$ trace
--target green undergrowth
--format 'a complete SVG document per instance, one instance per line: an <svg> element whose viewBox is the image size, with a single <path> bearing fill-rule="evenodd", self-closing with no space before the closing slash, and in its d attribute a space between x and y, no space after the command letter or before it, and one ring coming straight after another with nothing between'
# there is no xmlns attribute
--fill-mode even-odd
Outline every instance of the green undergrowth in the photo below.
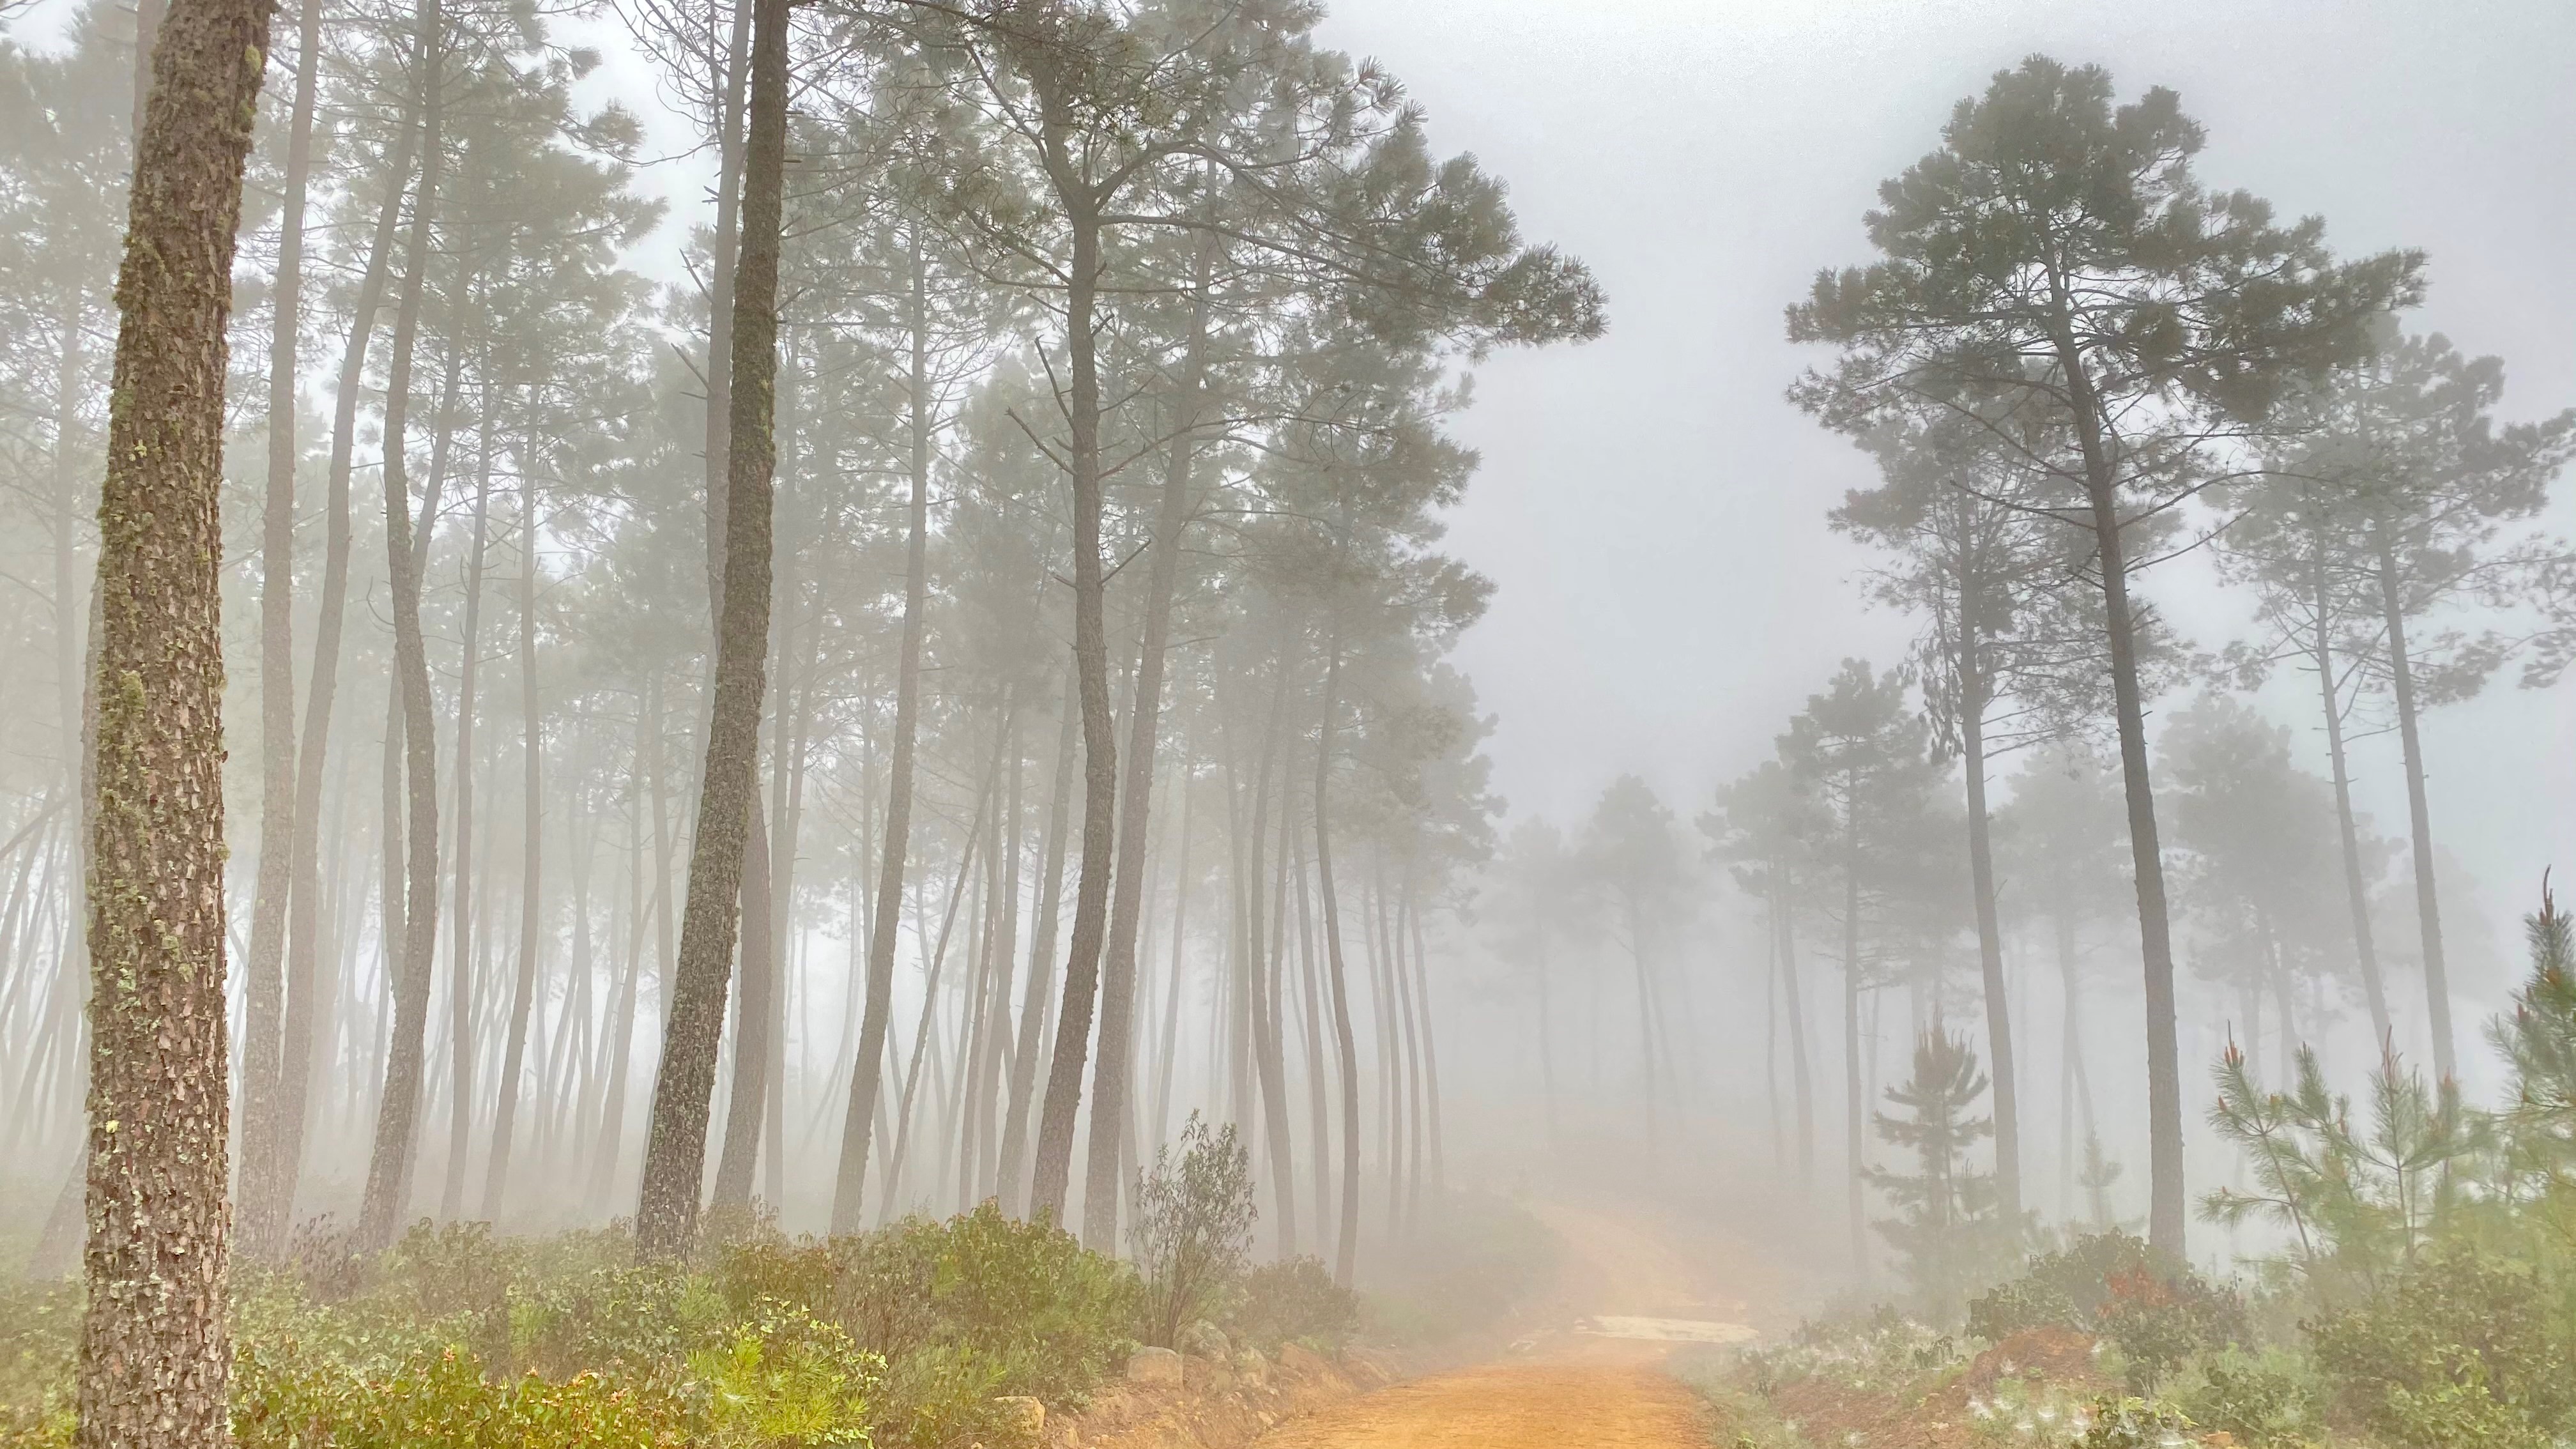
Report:
<svg viewBox="0 0 2576 1449"><path fill-rule="evenodd" d="M756 1214L711 1214L698 1250L681 1262L643 1261L623 1226L533 1238L498 1237L481 1224L417 1225L386 1253L361 1256L325 1224L301 1232L284 1264L233 1268L233 1433L241 1449L574 1449L780 1449L868 1443L882 1449L1022 1449L1024 1417L995 1400L1020 1395L1072 1410L1121 1369L1140 1337L1147 1284L1131 1264L1084 1250L1068 1232L1007 1217L990 1204L945 1221L914 1217L870 1233L824 1239L789 1236ZM70 1444L81 1289L73 1282L0 1284L0 1445ZM1309 1259L1246 1270L1224 1284L1217 1321L1235 1342L1272 1349L1289 1340L1334 1348L1351 1327L1358 1304Z"/></svg>

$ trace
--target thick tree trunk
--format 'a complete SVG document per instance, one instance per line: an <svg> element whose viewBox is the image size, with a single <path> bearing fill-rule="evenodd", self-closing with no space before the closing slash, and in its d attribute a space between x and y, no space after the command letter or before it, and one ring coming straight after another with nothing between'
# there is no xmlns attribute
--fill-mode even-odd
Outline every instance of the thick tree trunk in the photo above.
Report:
<svg viewBox="0 0 2576 1449"><path fill-rule="evenodd" d="M911 488L908 502L905 609L897 664L896 705L874 922L870 930L858 1058L853 1069L831 1217L833 1233L855 1233L863 1228L863 1189L892 1013L892 984L909 847L919 725L920 668L926 617L928 497L934 424L928 365L927 272L917 234L911 238L909 415ZM1052 886L1040 929L1052 928ZM1060 860L1060 845L1050 844L1055 860ZM1015 1177L1016 1162L1005 1164Z"/></svg>
<svg viewBox="0 0 2576 1449"><path fill-rule="evenodd" d="M303 0L273 295L267 406L267 469L262 518L260 629L261 774L258 854L251 932L244 960L245 994L239 1242L252 1258L273 1258L282 1247L290 1207L279 1187L291 1194L292 1172L281 1163L280 1098L285 1067L283 958L294 855L292 843L296 768L292 598L302 250L318 69L320 0Z"/></svg>
<svg viewBox="0 0 2576 1449"><path fill-rule="evenodd" d="M227 1131L220 493L227 321L244 167L269 38L270 7L258 0L185 0L160 29L136 155L117 296L120 315L99 522L94 732L85 826L89 849L86 908L91 971L86 1297L78 1360L76 1442L84 1446L220 1446L228 1442Z"/></svg>
<svg viewBox="0 0 2576 1449"><path fill-rule="evenodd" d="M2368 894L2351 797L2339 685L2332 643L2330 601L2325 578L2323 546L2320 540L2315 559L2313 601L2316 628L2308 651L2318 674L2337 813L2338 834L2356 955L2373 1024L2374 1040L2385 1049L2393 1042L2391 1017L2368 908Z"/></svg>
<svg viewBox="0 0 2576 1449"><path fill-rule="evenodd" d="M539 974L542 910L541 726L534 614L537 564L536 447L533 435L528 442L530 456L521 460L520 517L521 565L517 582L517 650L521 689L523 793L523 868L516 970L482 1210L483 1219L497 1222L505 1200L528 1029Z"/></svg>
<svg viewBox="0 0 2576 1449"><path fill-rule="evenodd" d="M1039 1127L1032 1201L1035 1211L1061 1223L1068 1203L1072 1149L1099 977L1109 894L1118 778L1104 605L1106 577L1101 556L1102 490L1099 435L1102 407L1096 360L1095 294L1101 272L1100 223L1084 189L1066 174L1057 189L1069 202L1072 239L1067 304L1069 458L1073 531L1074 655L1084 751L1084 792L1079 875L1063 996Z"/></svg>
<svg viewBox="0 0 2576 1449"><path fill-rule="evenodd" d="M2387 649L2406 777L2411 846L2430 1029L2437 1078L2446 1082L2455 1079L2456 1063L2446 965L2444 956L2417 701L2405 629L2406 611L2393 542L2383 533L2379 540L2378 578L2387 634Z"/></svg>
<svg viewBox="0 0 2576 1449"><path fill-rule="evenodd" d="M653 1101L637 1218L638 1250L665 1259L685 1251L694 1234L703 1174L708 1115L739 914L746 839L754 802L771 594L772 413L788 79L788 0L755 0L741 251L735 275L723 582L715 685L674 989Z"/></svg>
<svg viewBox="0 0 2576 1449"><path fill-rule="evenodd" d="M731 1076L722 1144L710 1204L721 1209L749 1206L767 1103L778 956L769 880L772 867L768 823L756 776L747 808L740 890L740 939Z"/></svg>
<svg viewBox="0 0 2576 1449"><path fill-rule="evenodd" d="M418 37L422 165L388 375L382 473L395 646L394 682L400 709L407 791L405 911L396 975L394 1020L359 1226L360 1244L372 1249L388 1245L407 1206L418 1132L425 1030L437 925L438 832L432 705L419 609L421 567L415 554L404 450L410 376L440 171L444 39L440 0L422 0Z"/></svg>
<svg viewBox="0 0 2576 1449"><path fill-rule="evenodd" d="M1988 804L1984 728L1988 689L1978 657L1979 643L1968 609L1963 603L1958 673L1960 738L1966 794L1968 840L1980 958L1980 979L1987 1029L1994 1110L1995 1172L1998 1206L2008 1231L2019 1232L2022 1208L2021 1160L2016 1071L2008 996L2004 975Z"/></svg>

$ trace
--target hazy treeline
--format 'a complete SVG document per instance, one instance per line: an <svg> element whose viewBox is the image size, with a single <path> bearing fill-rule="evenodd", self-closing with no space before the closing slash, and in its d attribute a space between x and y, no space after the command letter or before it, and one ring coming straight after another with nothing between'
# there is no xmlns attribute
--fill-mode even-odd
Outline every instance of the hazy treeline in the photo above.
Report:
<svg viewBox="0 0 2576 1449"><path fill-rule="evenodd" d="M1495 179L1435 152L1394 80L1314 44L1302 5L804 9L784 32L783 142L774 137L775 381L734 377L736 285L760 239L763 176L754 8L620 12L669 103L700 122L718 184L685 235L688 284L655 285L636 252L662 231L634 113L577 102L596 65L561 15L435 0L401 8L312 0L281 12L252 155L234 289L224 482L231 1013L240 1247L274 1255L294 1222L327 1211L376 1241L415 1213L540 1225L634 1212L647 1132L689 1138L712 1203L766 1201L814 1228L997 1197L1117 1243L1121 1191L1191 1107L1246 1126L1276 1247L1353 1261L1365 1222L1404 1221L1443 1168L1427 925L1492 833L1474 694L1443 659L1489 586L1440 550L1440 523L1477 461L1441 431L1481 350L1598 332L1601 300L1580 265L1519 240ZM0 754L0 1110L28 1210L76 1227L85 976L79 904L83 658L136 51L129 16L96 6L46 51L1 42L0 439L6 473L8 748ZM738 889L739 945L719 958L720 1044L684 1012L708 846L710 725L722 716L728 497L745 467L740 379L772 408L775 496ZM673 1061L711 1073L692 1114Z"/></svg>
<svg viewBox="0 0 2576 1449"><path fill-rule="evenodd" d="M1859 585L1918 626L1912 651L1884 667L1845 659L1779 734L1775 752L1694 811L1664 804L1635 776L1614 782L1576 832L1530 821L1511 833L1491 878L1510 903L1485 932L1507 981L1530 993L1536 1054L1553 1111L1558 993L1610 989L1637 1002L1627 1071L1650 1132L1678 1077L1667 1005L1704 966L1688 943L1743 922L1726 1019L1760 1018L1761 1064L1731 1080L1767 1092L1771 1148L1809 1194L1841 1192L1852 1262L1871 1264L1873 1115L1927 1031L1964 1033L1991 1075L1997 1209L2117 1222L2121 1160L2148 1159L2149 1228L2161 1247L2182 1244L2185 1099L2231 1040L2258 1081L2287 1081L2300 1045L2344 1037L2356 1062L2417 1048L2446 1080L2478 1018L2452 1019L2456 953L2484 924L2445 910L2438 761L2427 762L2422 716L2508 677L2534 689L2558 682L2576 638L2568 544L2544 527L2552 488L2576 447L2576 411L2518 423L2500 414L2504 365L2407 325L2429 267L2416 252L2338 260L2315 218L2284 224L2258 198L2206 188L2192 169L2204 135L2162 89L2121 105L2105 72L2033 58L1957 108L1937 150L1884 187L1865 223L1877 262L1823 275L1788 316L1791 338L1841 349L1791 388L1790 400L1859 445L1879 475L1826 518L1874 556ZM2252 631L2234 642L2183 639L2155 609L2156 565L2196 554L2208 579L2241 592ZM2404 780L2407 817L2383 827L2355 808L2355 751ZM2296 731L2247 702L2274 675L2294 684Z"/></svg>

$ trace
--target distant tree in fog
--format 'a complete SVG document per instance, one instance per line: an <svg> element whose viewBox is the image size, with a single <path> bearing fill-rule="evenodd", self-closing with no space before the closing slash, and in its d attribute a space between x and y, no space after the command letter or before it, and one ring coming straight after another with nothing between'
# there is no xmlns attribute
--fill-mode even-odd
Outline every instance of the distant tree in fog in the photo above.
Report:
<svg viewBox="0 0 2576 1449"><path fill-rule="evenodd" d="M2182 1175L2182 1111L2169 914L2151 786L2132 574L2135 522L2180 506L2229 468L2291 387L2369 354L2374 319L2420 294L2420 255L2395 252L2346 265L2327 253L2318 219L2282 226L2259 198L2202 190L2191 169L2205 135L2162 87L2115 109L2109 73L2034 56L1955 108L1939 149L1881 188L1882 206L1864 219L1881 259L1865 268L1823 272L1787 317L1790 339L1841 347L1835 366L1807 374L1792 396L1829 426L1864 433L1890 411L1937 407L1978 418L2030 419L2030 426L1987 430L2053 483L2091 527L2136 874L2145 976L2151 1148L2150 1239L2164 1252L2183 1252L2187 1206Z"/></svg>

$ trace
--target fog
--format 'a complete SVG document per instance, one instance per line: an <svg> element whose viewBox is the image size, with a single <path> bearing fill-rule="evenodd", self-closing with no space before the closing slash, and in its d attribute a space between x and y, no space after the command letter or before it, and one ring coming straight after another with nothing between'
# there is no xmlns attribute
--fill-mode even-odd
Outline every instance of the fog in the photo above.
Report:
<svg viewBox="0 0 2576 1449"><path fill-rule="evenodd" d="M2121 1227L2216 1276L2263 1271L2304 1228L2205 1197L2252 1183L2225 1082L2289 1091L2306 1051L2339 1093L2428 1073L2502 1113L2530 1070L2488 1038L2521 1001L2545 872L2576 863L2576 363L2574 10L2551 3L1814 4L1406 0L672 5L296 0L277 14L235 219L127 192L134 149L191 144L135 105L136 32L168 9L39 0L0 13L0 1267L109 1282L137 1137L199 1174L191 1208L240 1262L372 1261L426 1220L557 1246L594 1227L650 1262L741 1228L841 1242L975 1209L1062 1225L1160 1291L1157 1214L1224 1156L1252 1259L1306 1259L1395 1338L1463 1299L1438 1264L1528 1259L1612 1220L1763 1270L1696 1292L1768 1332L1823 1304L1897 1297L1937 1319L2028 1249ZM1965 1082L1961 1212L2002 1234L1978 1285L1927 1269L1904 1171L1935 1066ZM120 304L118 256L208 215L239 243L199 336ZM156 342L231 352L193 398L207 466L185 465L110 388ZM1460 1335L1510 1339L1537 1310L1618 1308L1515 1285ZM2086 155L2088 191L2014 167L2060 143Z"/></svg>

